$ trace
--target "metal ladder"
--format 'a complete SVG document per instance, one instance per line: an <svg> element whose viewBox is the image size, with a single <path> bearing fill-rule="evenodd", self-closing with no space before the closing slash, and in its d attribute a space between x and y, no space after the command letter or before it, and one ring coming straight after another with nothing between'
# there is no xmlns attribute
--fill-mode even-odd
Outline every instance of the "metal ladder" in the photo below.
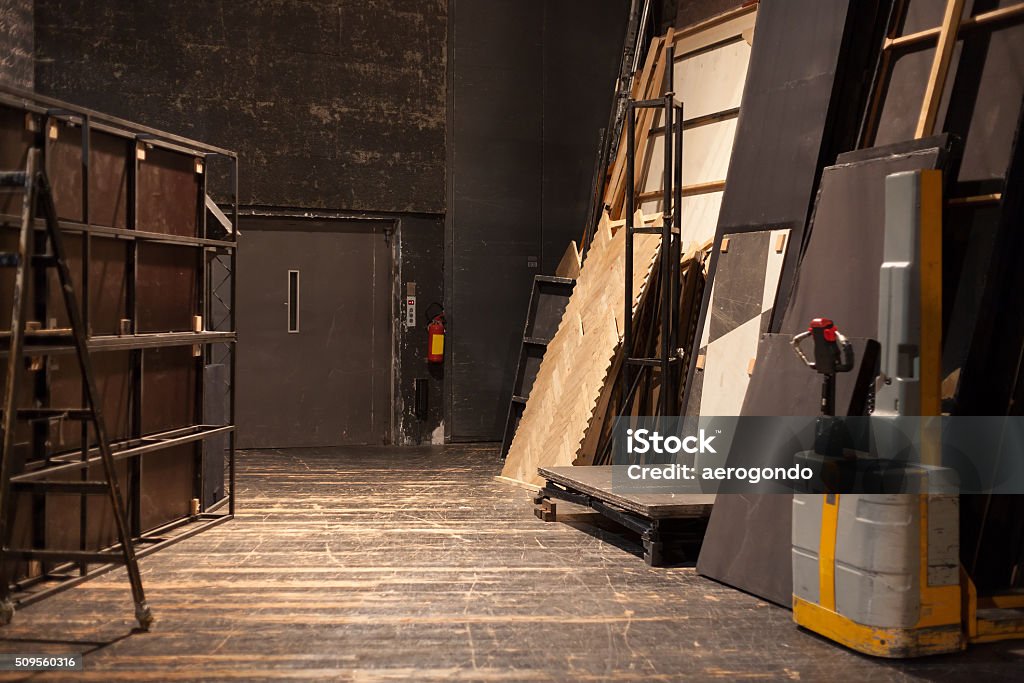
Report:
<svg viewBox="0 0 1024 683"><path fill-rule="evenodd" d="M129 531L124 500L119 486L87 348L87 335L71 281L50 183L41 164L42 153L39 147L29 149L25 171L0 172L0 187L23 191L23 203L17 252L0 254L0 267L15 269L10 331L6 348L8 355L2 410L2 449L0 453L0 624L9 624L15 609L11 591L16 563L20 560L50 563L76 563L83 566L90 563L125 564L135 605L135 617L142 630L149 630L152 615L145 598L135 551ZM50 493L108 496L117 528L119 549L101 551L12 548L14 495L20 492L42 495ZM70 419L92 424L105 479L101 481L38 481L12 484L16 421L47 422L58 419ZM20 410L16 401L26 345L34 357L46 354L45 344L55 342L74 345L82 380L85 408L34 407ZM49 330L25 322L26 292L30 267L56 268L71 329ZM42 211L46 231L37 234L35 227L37 209ZM88 438L88 427L83 427L83 440ZM45 245L47 237L50 245L48 254Z"/></svg>

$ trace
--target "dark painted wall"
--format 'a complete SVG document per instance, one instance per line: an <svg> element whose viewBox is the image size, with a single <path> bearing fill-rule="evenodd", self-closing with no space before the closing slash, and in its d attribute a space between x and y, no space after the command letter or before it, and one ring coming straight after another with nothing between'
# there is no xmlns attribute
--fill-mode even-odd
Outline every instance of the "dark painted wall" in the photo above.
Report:
<svg viewBox="0 0 1024 683"><path fill-rule="evenodd" d="M442 213L444 209L446 0L253 0L245 3L234 0L37 0L35 17L37 54L36 84L39 91L146 124L238 150L241 157L241 197L244 204L373 211Z"/></svg>
<svg viewBox="0 0 1024 683"><path fill-rule="evenodd" d="M456 440L499 440L510 389L511 372L516 361L531 278L539 269L541 224L542 148L542 0L450 0L451 73L450 148L447 283L451 339L447 380L451 391L446 431Z"/></svg>
<svg viewBox="0 0 1024 683"><path fill-rule="evenodd" d="M33 11L33 0L0 0L0 82L24 88L32 88L34 71L33 59L34 45Z"/></svg>
<svg viewBox="0 0 1024 683"><path fill-rule="evenodd" d="M628 0L451 0L449 9L451 42L448 247L446 258L446 281L452 337L448 362L447 432L454 440L496 440L501 438L533 275L552 272L570 240L578 238L583 229L600 128L607 123L628 8Z"/></svg>
<svg viewBox="0 0 1024 683"><path fill-rule="evenodd" d="M671 6L675 4L675 19L674 26L681 29L697 24L719 14L735 9L746 3L742 0L666 0L663 4L667 7L666 14L671 12Z"/></svg>
<svg viewBox="0 0 1024 683"><path fill-rule="evenodd" d="M543 47L542 196L542 269L545 274L552 274L571 240L580 240L588 212L600 131L606 126L613 99L615 78L621 57L621 49L630 2L626 0L606 0L588 3L586 12L580 11L580 0L550 0L544 3Z"/></svg>
<svg viewBox="0 0 1024 683"><path fill-rule="evenodd" d="M417 326L407 330L400 320L396 324L396 329L400 330L398 368L398 385L396 394L402 402L400 433L407 444L429 443L443 437L443 428L436 436L432 433L441 426L443 417L443 396L444 364L427 364L427 348L426 315L432 302L444 303L442 268L444 256L444 218L439 216L402 216L400 220L400 278L398 296L404 298L407 282L415 282L417 294ZM428 379L428 411L426 420L418 419L415 412L416 404L415 382L417 378Z"/></svg>
<svg viewBox="0 0 1024 683"><path fill-rule="evenodd" d="M39 92L239 151L241 203L269 210L296 208L393 217L399 221L401 239L398 294L403 294L406 281L417 281L422 311L430 301L443 300L443 215L445 207L447 0L272 0L191 2L187 0L37 0L35 4L36 81ZM427 441L442 419L442 373L425 364L426 333L422 325L407 330L397 319L396 395L403 401L400 437L404 442ZM427 421L415 420L414 387L417 376L430 379L430 411Z"/></svg>

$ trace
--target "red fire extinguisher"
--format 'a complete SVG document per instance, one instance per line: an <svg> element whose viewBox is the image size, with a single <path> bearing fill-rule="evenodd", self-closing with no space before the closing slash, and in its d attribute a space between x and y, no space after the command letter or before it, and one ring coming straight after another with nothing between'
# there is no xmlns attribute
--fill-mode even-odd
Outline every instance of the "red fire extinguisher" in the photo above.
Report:
<svg viewBox="0 0 1024 683"><path fill-rule="evenodd" d="M428 352L427 359L429 363L443 363L444 353L445 327L445 319L443 309L442 312L434 316L432 320L427 327L428 335Z"/></svg>

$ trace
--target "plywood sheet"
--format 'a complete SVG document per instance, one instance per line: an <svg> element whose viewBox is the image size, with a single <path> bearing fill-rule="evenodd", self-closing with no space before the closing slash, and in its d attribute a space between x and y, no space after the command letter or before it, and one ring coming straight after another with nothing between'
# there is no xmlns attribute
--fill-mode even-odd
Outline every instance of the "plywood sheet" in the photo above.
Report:
<svg viewBox="0 0 1024 683"><path fill-rule="evenodd" d="M185 236L199 236L199 218L205 211L204 195L201 191L201 175L196 173L195 156L156 147L146 149L145 159L139 163L138 178L138 209L137 226L139 230Z"/></svg>
<svg viewBox="0 0 1024 683"><path fill-rule="evenodd" d="M619 229L614 237L606 215L602 220L557 330L543 357L529 399L505 462L502 476L529 484L543 484L537 473L537 466L571 465L578 454L592 422L611 367L619 349L625 324L633 324L624 320L624 263L625 231ZM634 313L644 293L659 249L660 239L654 235L636 235L634 243L633 301L632 308ZM637 221L653 226L655 219L643 220L641 215Z"/></svg>
<svg viewBox="0 0 1024 683"><path fill-rule="evenodd" d="M674 73L674 86L677 99L683 102L685 115L687 119L715 113L740 106L745 81L752 47L738 32L719 47L696 52L676 62Z"/></svg>
<svg viewBox="0 0 1024 683"><path fill-rule="evenodd" d="M625 510L653 519L691 518L708 516L715 499L715 494L658 493L632 492L619 493L613 490L614 466L606 466L574 467L540 467L539 474L546 480L567 486Z"/></svg>
<svg viewBox="0 0 1024 683"><path fill-rule="evenodd" d="M702 330L698 353L705 359L694 374L692 382L697 391L690 391L687 414L709 416L731 416L739 414L746 393L750 367L754 361L760 335L767 331L775 303L782 267L789 244L790 230L784 229L727 235L718 254L718 268L710 297L709 312Z"/></svg>

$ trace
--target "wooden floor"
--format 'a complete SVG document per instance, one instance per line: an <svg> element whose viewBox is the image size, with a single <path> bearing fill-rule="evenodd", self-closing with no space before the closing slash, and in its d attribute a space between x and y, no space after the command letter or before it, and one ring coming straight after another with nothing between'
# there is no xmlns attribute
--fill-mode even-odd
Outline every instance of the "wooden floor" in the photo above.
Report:
<svg viewBox="0 0 1024 683"><path fill-rule="evenodd" d="M418 449L249 452L239 454L240 514L236 520L142 560L143 578L157 622L150 633L134 633L125 575L113 573L23 610L0 633L3 652L85 652L84 680L257 680L277 678L351 680L747 680L1019 680L1024 667L1024 644L979 645L962 655L892 663L858 656L795 628L789 612L695 575L693 568L647 568L639 558L640 546L592 514L559 514L567 523L542 523L532 515L528 493L493 480L501 467L492 449L474 446Z"/></svg>

